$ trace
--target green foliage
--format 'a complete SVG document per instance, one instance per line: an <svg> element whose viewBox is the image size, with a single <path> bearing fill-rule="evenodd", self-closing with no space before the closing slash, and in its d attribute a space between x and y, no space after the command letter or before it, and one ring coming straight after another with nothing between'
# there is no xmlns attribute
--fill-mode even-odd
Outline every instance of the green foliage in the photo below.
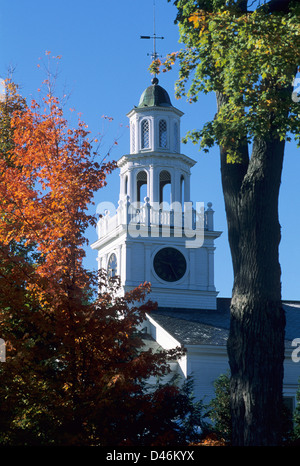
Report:
<svg viewBox="0 0 300 466"><path fill-rule="evenodd" d="M210 410L209 410L208 415L213 422L213 430L219 437L224 439L229 444L231 440L232 428L231 420L230 399L230 373L228 372L225 374L221 374L214 383L215 392L215 396L209 405ZM282 444L285 445L295 444L300 441L300 388L298 388L297 397L298 403L294 415L294 427L291 421L291 413L285 405L282 406Z"/></svg>
<svg viewBox="0 0 300 466"><path fill-rule="evenodd" d="M214 429L217 434L228 442L230 442L231 438L231 423L230 400L230 377L229 372L225 374L221 374L218 379L214 382L215 394L215 398L211 401L210 405L210 410L209 414L211 419L214 423Z"/></svg>
<svg viewBox="0 0 300 466"><path fill-rule="evenodd" d="M220 0L210 1L178 0L174 3L178 9L177 23L179 23L180 39L185 47L176 55L180 65L179 78L176 85L176 97L186 96L191 103L197 101L200 93L216 92L224 95L224 101L214 120L210 122L200 131L190 132L187 137L200 142L200 148L208 150L214 143L229 149L233 155L240 140L252 141L256 137L274 137L280 139L290 139L292 135L299 141L300 125L298 116L299 104L292 99L293 81L299 65L300 49L300 28L299 21L300 5L296 2L289 13L270 13L264 8L259 8L252 12L241 11L241 1L230 1Z"/></svg>
<svg viewBox="0 0 300 466"><path fill-rule="evenodd" d="M204 404L203 400L196 401L193 392L194 381L192 377L188 377L184 382L180 390L182 398L183 405L185 408L184 416L179 417L177 420L179 426L182 433L182 439L191 443L199 441L199 438L205 436L210 430L209 424L206 420L208 417L208 407Z"/></svg>

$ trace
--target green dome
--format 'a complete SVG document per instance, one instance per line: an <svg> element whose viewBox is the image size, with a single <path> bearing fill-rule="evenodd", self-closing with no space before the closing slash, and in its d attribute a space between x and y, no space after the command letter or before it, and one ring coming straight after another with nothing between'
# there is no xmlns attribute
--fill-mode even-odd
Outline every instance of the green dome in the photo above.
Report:
<svg viewBox="0 0 300 466"><path fill-rule="evenodd" d="M161 106L162 107L172 107L169 95L165 89L158 85L158 79L153 77L152 81L152 85L146 88L142 94L139 103L138 108L145 107Z"/></svg>

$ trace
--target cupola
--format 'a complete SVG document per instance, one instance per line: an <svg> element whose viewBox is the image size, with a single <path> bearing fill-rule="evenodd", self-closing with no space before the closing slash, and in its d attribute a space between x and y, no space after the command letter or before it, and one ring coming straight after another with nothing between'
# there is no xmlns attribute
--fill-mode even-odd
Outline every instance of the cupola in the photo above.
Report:
<svg viewBox="0 0 300 466"><path fill-rule="evenodd" d="M166 90L158 84L158 80L156 77L152 79L152 85L146 88L142 94L139 103L138 108L149 107L172 107L171 101L169 96Z"/></svg>
<svg viewBox="0 0 300 466"><path fill-rule="evenodd" d="M122 157L119 161L121 183L120 196L121 200L128 196L131 202L141 204L147 196L151 205L155 203L166 203L170 205L175 202L182 203L190 201L190 169L196 162L180 152L180 120L183 113L172 105L168 92L158 84L158 78L152 78L152 84L145 89L140 98L139 105L134 107L128 114L130 125L130 154Z"/></svg>
<svg viewBox="0 0 300 466"><path fill-rule="evenodd" d="M130 122L130 154L158 151L163 152L180 153L180 118L183 114L181 111L173 107L168 93L163 87L158 84L158 78L152 78L152 84L145 89L141 95L138 106L135 106L128 115Z"/></svg>

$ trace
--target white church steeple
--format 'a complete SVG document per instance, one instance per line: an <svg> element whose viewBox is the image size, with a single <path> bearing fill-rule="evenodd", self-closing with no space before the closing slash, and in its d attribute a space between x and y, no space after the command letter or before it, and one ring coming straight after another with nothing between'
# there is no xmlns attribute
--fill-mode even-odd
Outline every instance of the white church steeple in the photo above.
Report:
<svg viewBox="0 0 300 466"><path fill-rule="evenodd" d="M119 274L124 292L138 286L145 281L151 283L151 299L158 302L159 307L194 309L215 309L217 292L214 283L214 241L221 233L213 229L213 211L210 202L206 208L196 209L190 201L190 187L191 169L197 162L180 152L180 120L183 113L172 105L169 95L158 83L155 77L142 94L138 105L127 114L130 124L130 153L121 157L118 163L120 170L120 188L119 203L115 216L108 213L99 219L97 227L98 239L91 247L98 250L98 260L99 268L106 268L110 274Z"/></svg>
<svg viewBox="0 0 300 466"><path fill-rule="evenodd" d="M184 113L172 106L169 95L158 83L158 78L153 78L152 83L142 94L138 106L132 109L128 114L130 125L130 156L124 156L119 163L121 170L121 198L128 195L132 202L143 202L145 197L149 198L150 204L163 202L171 204L175 202L182 203L190 201L190 169L196 162L180 153L180 118Z"/></svg>

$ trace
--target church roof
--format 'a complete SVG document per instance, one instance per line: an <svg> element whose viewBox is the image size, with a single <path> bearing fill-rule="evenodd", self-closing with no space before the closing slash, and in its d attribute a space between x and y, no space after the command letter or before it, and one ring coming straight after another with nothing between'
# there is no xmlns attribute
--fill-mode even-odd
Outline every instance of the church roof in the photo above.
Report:
<svg viewBox="0 0 300 466"><path fill-rule="evenodd" d="M193 309L183 309L159 308L151 313L151 318L155 321L176 339L181 345L207 345L226 346L227 340L229 334L230 316L230 298L217 298L217 310ZM283 306L286 316L286 324L285 335L286 345L290 347L290 342L294 339L300 337L300 302L290 301L284 301Z"/></svg>
<svg viewBox="0 0 300 466"><path fill-rule="evenodd" d="M165 89L158 85L158 79L153 77L152 81L152 85L146 88L142 94L139 103L138 108L158 106L163 107L172 107L171 101L169 95Z"/></svg>

